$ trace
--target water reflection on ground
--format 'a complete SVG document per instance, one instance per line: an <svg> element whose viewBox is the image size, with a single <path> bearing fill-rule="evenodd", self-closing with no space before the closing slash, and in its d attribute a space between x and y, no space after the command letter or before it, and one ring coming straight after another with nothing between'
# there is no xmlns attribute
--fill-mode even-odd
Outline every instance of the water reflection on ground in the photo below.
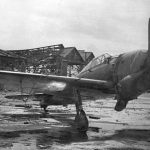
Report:
<svg viewBox="0 0 150 150"><path fill-rule="evenodd" d="M55 133L57 132L52 133L42 134L39 135L36 140L36 146L39 148L41 148L41 146L44 147L51 147L56 144L63 145L67 145L68 143L68 145L73 142L85 142L89 139L88 138L87 134L83 134L83 133L81 134L77 132L71 132L67 130L63 131L62 131Z"/></svg>
<svg viewBox="0 0 150 150"><path fill-rule="evenodd" d="M4 137L4 134L0 139L1 143L0 144L0 150L9 149L13 150L40 149L90 149L99 149L116 150L114 149L129 150L127 149L137 150L148 149L149 146L150 148L150 130L125 129L116 131L113 133L108 133L102 134L102 131L94 133L92 131L88 131L87 134L85 134L77 132L71 128L66 127L68 128L61 128L53 130L47 130L47 132L35 134L18 134L18 136L14 135Z"/></svg>
<svg viewBox="0 0 150 150"><path fill-rule="evenodd" d="M42 114L40 109L36 104L32 104L33 107L29 109L26 109L18 107L14 107L14 101L8 102L7 101L7 105L0 106L0 150L42 150L42 149L46 150L50 149L59 150L89 150L93 149L98 150L150 150L150 116L149 118L150 110L150 105L149 96L143 97L138 101L129 103L129 104L126 110L118 113L114 111L113 107L116 103L112 100L106 100L88 102L84 103L84 108L87 114L89 121L89 129L87 134L80 133L73 127L74 121L75 111L75 107L71 105L64 109L63 107L49 107L49 111L48 114Z"/></svg>

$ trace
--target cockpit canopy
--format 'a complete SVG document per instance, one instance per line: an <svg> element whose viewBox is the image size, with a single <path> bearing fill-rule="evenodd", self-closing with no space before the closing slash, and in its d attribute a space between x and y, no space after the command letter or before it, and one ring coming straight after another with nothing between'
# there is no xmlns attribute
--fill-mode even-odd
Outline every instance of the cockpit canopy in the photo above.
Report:
<svg viewBox="0 0 150 150"><path fill-rule="evenodd" d="M112 56L107 53L106 53L102 55L96 58L95 58L89 62L89 64L81 71L83 72L88 70L98 65L104 64L108 64L112 57Z"/></svg>

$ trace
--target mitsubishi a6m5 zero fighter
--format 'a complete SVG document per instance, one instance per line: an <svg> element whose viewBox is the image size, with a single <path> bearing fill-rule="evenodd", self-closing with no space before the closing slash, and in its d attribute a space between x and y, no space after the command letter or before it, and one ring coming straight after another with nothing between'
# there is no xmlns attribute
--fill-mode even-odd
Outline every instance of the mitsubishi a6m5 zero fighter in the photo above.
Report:
<svg viewBox="0 0 150 150"><path fill-rule="evenodd" d="M83 92L90 95L94 93L95 96L102 93L115 94L116 102L115 110L120 111L124 109L129 101L137 98L141 94L145 92L150 89L150 20L149 18L148 43L148 50L143 50L130 52L121 54L117 57L113 57L106 54L101 56L94 59L81 71L77 77L70 77L50 75L46 75L26 73L7 71L0 71L0 84L4 85L5 89L16 91L20 91L29 95L34 95L41 100L41 105L45 110L48 105L58 105L75 104L77 113L75 118L75 122L76 126L79 131L87 131L88 127L88 121L85 113L82 106L82 100L81 93Z"/></svg>

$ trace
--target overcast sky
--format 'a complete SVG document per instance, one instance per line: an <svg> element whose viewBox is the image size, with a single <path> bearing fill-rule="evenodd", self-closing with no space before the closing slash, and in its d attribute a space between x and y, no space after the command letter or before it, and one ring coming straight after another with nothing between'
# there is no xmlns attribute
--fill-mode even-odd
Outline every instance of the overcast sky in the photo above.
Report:
<svg viewBox="0 0 150 150"><path fill-rule="evenodd" d="M93 51L96 56L106 52L113 54L116 54L128 51L139 49L147 49L148 41L148 20L150 16L150 0L0 0L0 49L17 49L34 48L38 47L45 46L62 43L65 47L74 46L78 49L84 49L87 51Z"/></svg>

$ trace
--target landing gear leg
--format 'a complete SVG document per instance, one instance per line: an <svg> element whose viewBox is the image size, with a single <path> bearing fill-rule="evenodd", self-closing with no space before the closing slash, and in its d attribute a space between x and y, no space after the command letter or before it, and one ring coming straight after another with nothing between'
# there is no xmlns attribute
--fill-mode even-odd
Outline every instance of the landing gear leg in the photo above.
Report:
<svg viewBox="0 0 150 150"><path fill-rule="evenodd" d="M88 121L87 117L83 109L82 104L81 96L79 90L75 89L74 91L76 100L76 105L75 103L76 109L76 111L77 113L75 117L75 126L79 132L86 133L86 132L88 129L89 124Z"/></svg>
<svg viewBox="0 0 150 150"><path fill-rule="evenodd" d="M45 113L49 112L48 111L46 108L48 107L48 100L47 96L44 96L40 102L41 109L42 107Z"/></svg>

